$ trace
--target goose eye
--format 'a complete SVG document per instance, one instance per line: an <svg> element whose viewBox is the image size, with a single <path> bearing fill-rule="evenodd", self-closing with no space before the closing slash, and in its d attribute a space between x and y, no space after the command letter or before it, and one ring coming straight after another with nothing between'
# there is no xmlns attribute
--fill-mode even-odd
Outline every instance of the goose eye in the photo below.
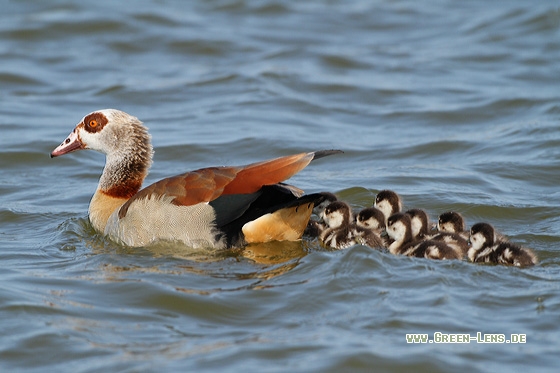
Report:
<svg viewBox="0 0 560 373"><path fill-rule="evenodd" d="M89 126L93 128L97 127L98 123L95 119L93 119L89 121Z"/></svg>

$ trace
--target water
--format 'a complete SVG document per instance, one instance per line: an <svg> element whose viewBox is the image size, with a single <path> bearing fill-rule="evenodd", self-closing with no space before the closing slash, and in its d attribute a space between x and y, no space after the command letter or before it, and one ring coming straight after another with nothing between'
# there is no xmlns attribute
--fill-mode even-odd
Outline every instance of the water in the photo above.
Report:
<svg viewBox="0 0 560 373"><path fill-rule="evenodd" d="M59 1L4 1L0 25L0 264L0 364L1 370L79 372L112 371L438 371L557 370L560 341L560 231L558 177L560 170L560 10L557 2L349 1L138 1L134 3ZM342 251L326 251L315 240L254 246L242 251L206 255L164 245L137 249L122 248L94 232L87 219L87 210L104 162L103 155L84 151L52 160L47 155L86 113L111 106L138 116L150 128L156 153L148 182L199 167L242 164L301 151L338 148L346 153L319 160L289 181L309 192L331 190L357 208L369 206L378 190L389 188L400 193L407 207L426 208L432 219L445 210L461 211L469 224L486 220L517 243L533 248L541 261L535 268L521 269L397 257L359 246ZM406 344L406 333L469 333L526 334L526 344Z"/></svg>

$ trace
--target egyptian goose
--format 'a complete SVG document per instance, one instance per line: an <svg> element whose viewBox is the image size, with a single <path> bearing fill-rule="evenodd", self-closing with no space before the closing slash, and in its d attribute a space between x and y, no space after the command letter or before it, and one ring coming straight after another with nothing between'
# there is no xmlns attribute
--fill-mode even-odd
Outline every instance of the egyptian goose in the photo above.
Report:
<svg viewBox="0 0 560 373"><path fill-rule="evenodd" d="M328 205L333 202L339 200L334 193L324 191L319 193L323 198L322 202L315 204L315 206L312 213L321 219L323 212ZM304 232L305 235L315 238L317 238L322 231L327 228L323 221L318 220L310 219L306 228Z"/></svg>
<svg viewBox="0 0 560 373"><path fill-rule="evenodd" d="M471 227L470 236L471 247L468 251L468 257L471 262L477 263L487 263L509 265L522 267L535 265L538 261L536 256L531 249L521 247L508 241L501 241L497 235L494 229L490 224L484 223L477 223Z"/></svg>
<svg viewBox="0 0 560 373"><path fill-rule="evenodd" d="M429 229L430 226L428 214L423 209L411 209L405 213L411 217L411 226L413 238L419 240L441 241L446 245L452 248L459 256L464 257L469 249L468 240L456 233L447 231L435 232L431 232ZM438 246L436 255L428 251L427 255L438 256L440 252L443 252L444 248L439 244L435 244Z"/></svg>
<svg viewBox="0 0 560 373"><path fill-rule="evenodd" d="M405 213L410 216L411 220L411 227L412 235L414 239L423 239L429 236L429 225L430 227L429 218L427 212L421 209L415 208L406 211Z"/></svg>
<svg viewBox="0 0 560 373"><path fill-rule="evenodd" d="M389 247L389 251L393 254L398 255L402 255L414 257L422 257L430 259L460 259L460 253L454 248L442 241L432 240L415 239L412 234L411 220L410 215L403 213L395 213L389 217L386 230L390 238L394 240Z"/></svg>
<svg viewBox="0 0 560 373"><path fill-rule="evenodd" d="M402 201L400 197L396 192L389 190L381 190L376 196L373 206L377 208L382 211L385 217L385 222L387 225L387 221L390 216L402 210Z"/></svg>
<svg viewBox="0 0 560 373"><path fill-rule="evenodd" d="M147 128L135 117L116 109L106 109L93 112L84 117L60 146L52 151L51 157L57 157L80 149L92 149L106 154L106 163L97 189L89 205L89 218L94 228L118 242L131 246L144 246L161 240L182 242L191 248L208 248L219 249L242 246L249 243L300 239L315 205L324 199L320 194L302 195L302 191L283 182L307 166L311 161L341 151L329 150L297 154L242 166L216 167L205 168L163 179L142 189L142 184L152 163L153 150Z"/></svg>
<svg viewBox="0 0 560 373"><path fill-rule="evenodd" d="M447 246L455 251L452 251L462 257L466 255L469 248L468 240L458 234L451 232L431 232L430 229L431 224L427 212L421 209L410 209L405 213L410 217L412 236L413 240L424 241L435 241L436 243L431 246L425 246L428 244L423 244L418 247L416 254L420 254L424 248L428 247L428 251L424 255L433 259L440 259L437 257L442 255L441 253L449 251L443 246ZM443 243L437 243L441 241Z"/></svg>
<svg viewBox="0 0 560 373"><path fill-rule="evenodd" d="M383 248L383 241L371 230L362 227L356 226L353 221L351 208L346 202L340 201L336 201L329 204L324 210L322 216L325 226L319 236L320 241L326 246L336 249L343 249L348 248L354 245L361 244L366 245L372 248Z"/></svg>
<svg viewBox="0 0 560 373"><path fill-rule="evenodd" d="M381 210L377 208L372 206L360 210L356 217L356 224L361 227L373 230L380 233L385 229L385 219L384 215Z"/></svg>
<svg viewBox="0 0 560 373"><path fill-rule="evenodd" d="M441 213L436 224L436 229L438 232L430 237L430 239L443 241L460 252L462 257L465 257L470 247L468 240L469 232L464 230L465 226L464 218L457 212L450 211Z"/></svg>
<svg viewBox="0 0 560 373"><path fill-rule="evenodd" d="M454 233L458 234L465 239L468 240L469 235L469 231L465 230L465 221L463 217L460 213L453 211L448 211L441 214L438 219L437 226L437 230L441 232L445 232Z"/></svg>
<svg viewBox="0 0 560 373"><path fill-rule="evenodd" d="M355 226L370 230L374 233L380 238L384 248L387 248L391 243L388 237L385 233L385 229L386 227L384 214L377 208L372 206L360 210L356 217Z"/></svg>

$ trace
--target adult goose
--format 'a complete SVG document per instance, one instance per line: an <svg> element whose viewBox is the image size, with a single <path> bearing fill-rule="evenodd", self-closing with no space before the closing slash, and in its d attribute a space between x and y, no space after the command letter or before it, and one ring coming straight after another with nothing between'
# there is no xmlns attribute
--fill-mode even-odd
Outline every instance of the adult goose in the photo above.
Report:
<svg viewBox="0 0 560 373"><path fill-rule="evenodd" d="M166 178L140 189L152 162L153 150L147 129L138 118L113 108L91 112L83 118L61 145L52 151L51 158L82 149L94 149L106 155L106 163L96 191L89 205L89 218L94 228L114 240L129 246L144 246L159 241L179 241L190 247L218 249L241 246L251 243L300 239L315 205L321 202L324 197L320 194L303 195L303 190L281 183L306 167L312 160L340 152L336 150L328 150L291 155L242 166L209 167Z"/></svg>

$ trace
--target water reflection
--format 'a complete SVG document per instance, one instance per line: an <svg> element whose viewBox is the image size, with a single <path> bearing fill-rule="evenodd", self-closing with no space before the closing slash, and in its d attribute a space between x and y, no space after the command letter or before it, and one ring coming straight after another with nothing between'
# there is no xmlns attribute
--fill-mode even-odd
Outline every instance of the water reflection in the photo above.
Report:
<svg viewBox="0 0 560 373"><path fill-rule="evenodd" d="M262 243L249 245L241 251L241 255L245 258L250 259L255 262L261 264L275 264L284 263L291 260L304 257L307 253L303 241L296 241L292 242L286 241L280 242L276 241L274 242Z"/></svg>
<svg viewBox="0 0 560 373"><path fill-rule="evenodd" d="M198 278L212 278L219 281L206 281L202 284L196 280L196 288L176 286L177 291L194 294L207 295L218 292L251 289L260 289L277 285L269 285L266 281L291 271L309 251L318 248L317 243L305 240L293 242L273 242L247 245L246 247L219 251L193 250L180 243L170 242L161 242L150 246L135 248L119 245L95 232L87 235L87 245L98 258L98 264L105 281L118 282L130 280L142 280L149 274L184 277L192 274Z"/></svg>

